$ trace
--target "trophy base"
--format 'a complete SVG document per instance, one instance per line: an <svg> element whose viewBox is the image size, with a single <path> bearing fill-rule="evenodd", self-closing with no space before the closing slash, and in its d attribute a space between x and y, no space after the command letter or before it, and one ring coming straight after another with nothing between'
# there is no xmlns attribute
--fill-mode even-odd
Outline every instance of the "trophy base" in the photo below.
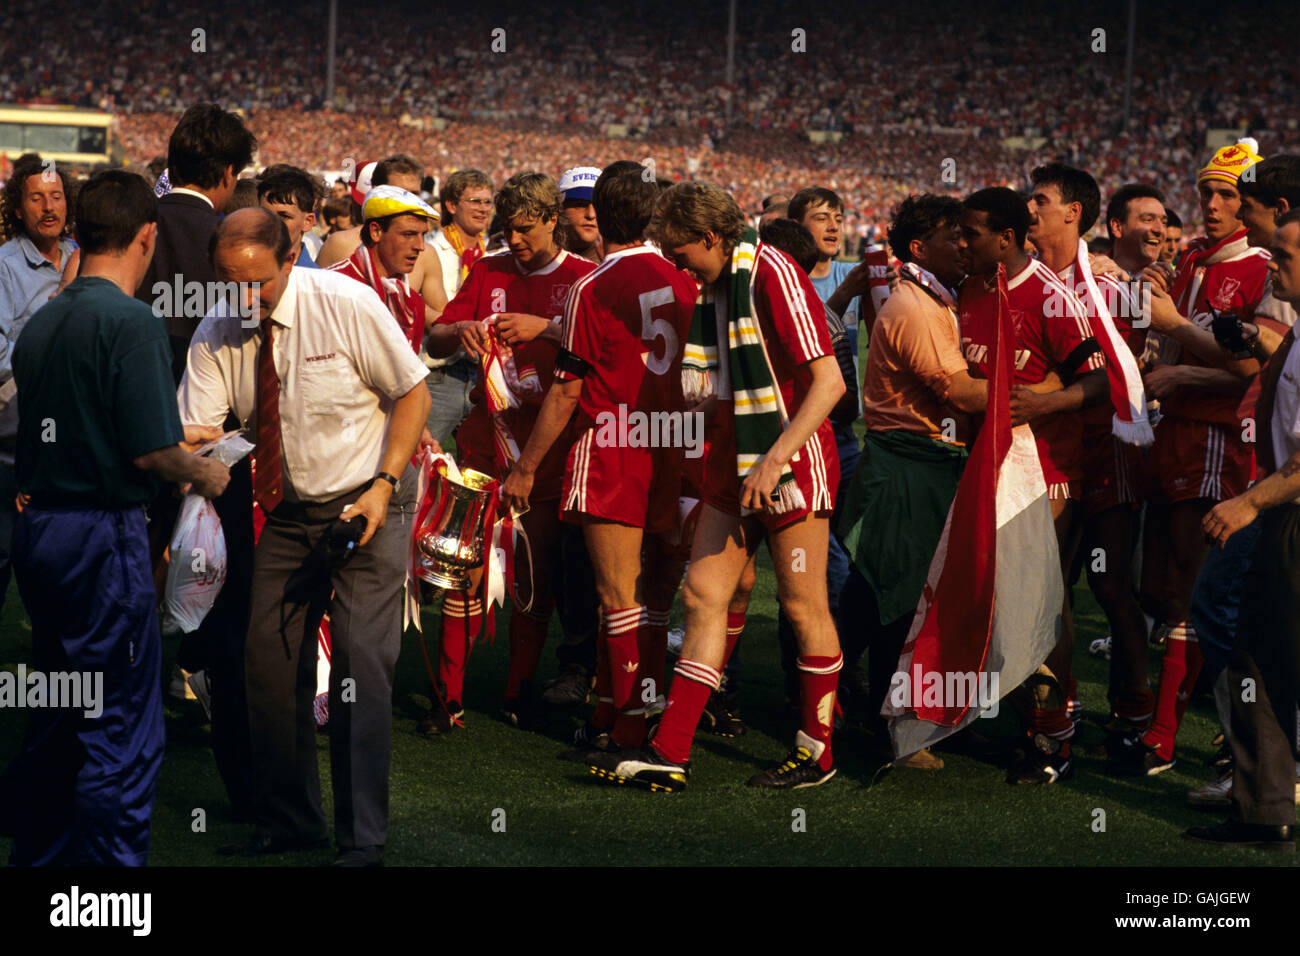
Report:
<svg viewBox="0 0 1300 956"><path fill-rule="evenodd" d="M419 573L419 577L422 583L446 590L467 590L470 585L468 575L452 572L448 573L434 568L423 568Z"/></svg>

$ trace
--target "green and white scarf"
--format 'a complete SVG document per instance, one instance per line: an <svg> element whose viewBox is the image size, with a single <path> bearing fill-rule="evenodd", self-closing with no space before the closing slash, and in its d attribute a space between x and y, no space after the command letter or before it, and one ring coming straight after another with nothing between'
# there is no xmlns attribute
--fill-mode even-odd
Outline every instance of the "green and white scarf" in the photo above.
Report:
<svg viewBox="0 0 1300 956"><path fill-rule="evenodd" d="M756 318L751 313L751 293L758 246L757 232L747 226L733 250L728 267L715 283L703 286L695 306L682 364L683 391L688 407L715 394L733 402L738 479L743 480L778 439L789 420ZM803 508L806 504L789 463L785 464L775 493L774 512L783 513ZM724 340L717 304L717 288L725 288L726 311L727 375L720 376L719 342Z"/></svg>

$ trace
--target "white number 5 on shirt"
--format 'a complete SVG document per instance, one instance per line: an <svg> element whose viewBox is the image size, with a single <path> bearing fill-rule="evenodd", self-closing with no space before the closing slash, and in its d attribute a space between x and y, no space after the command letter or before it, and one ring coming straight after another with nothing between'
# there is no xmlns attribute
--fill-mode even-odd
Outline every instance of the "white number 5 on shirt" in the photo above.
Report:
<svg viewBox="0 0 1300 956"><path fill-rule="evenodd" d="M651 312L654 308L672 303L674 299L673 290L669 287L663 287L650 292L642 293L639 297L642 319L641 340L651 347L642 357L646 366L653 374L661 375L669 370L678 351L679 339L677 332L668 320L652 318ZM657 357L654 345L659 338L664 338L664 348L661 357Z"/></svg>

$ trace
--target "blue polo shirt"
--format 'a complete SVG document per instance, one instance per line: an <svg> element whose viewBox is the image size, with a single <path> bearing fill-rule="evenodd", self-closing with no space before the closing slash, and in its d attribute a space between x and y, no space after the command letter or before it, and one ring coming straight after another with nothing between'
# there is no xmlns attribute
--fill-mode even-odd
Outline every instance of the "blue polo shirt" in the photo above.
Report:
<svg viewBox="0 0 1300 956"><path fill-rule="evenodd" d="M66 265L68 256L77 248L76 243L67 238L59 238L60 264L59 269L40 253L25 234L14 238L0 246L0 384L12 378L12 351L20 333L33 314L47 303L57 288L61 278L61 268Z"/></svg>
<svg viewBox="0 0 1300 956"><path fill-rule="evenodd" d="M833 295L843 281L857 264L831 260L829 273L821 277L809 277L822 301L826 303ZM855 380L861 381L858 368L859 344L858 336L859 318L861 311L861 296L852 299L841 316L853 358ZM833 430L840 445L856 444L856 438L853 433L851 423L833 423Z"/></svg>
<svg viewBox="0 0 1300 956"><path fill-rule="evenodd" d="M310 255L305 244L300 247L300 254L298 258L294 263L295 267L300 267L316 269L320 268Z"/></svg>

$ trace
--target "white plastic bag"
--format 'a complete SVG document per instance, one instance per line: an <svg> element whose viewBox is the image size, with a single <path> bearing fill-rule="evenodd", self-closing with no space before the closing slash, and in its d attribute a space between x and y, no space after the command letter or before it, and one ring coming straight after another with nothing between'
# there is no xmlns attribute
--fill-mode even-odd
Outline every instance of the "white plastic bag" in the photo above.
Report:
<svg viewBox="0 0 1300 956"><path fill-rule="evenodd" d="M170 545L170 560L162 605L162 634L172 636L196 630L213 606L227 576L227 549L220 521L211 501L193 493L185 496Z"/></svg>
<svg viewBox="0 0 1300 956"><path fill-rule="evenodd" d="M218 439L202 448L198 453L202 455L209 455L220 461L228 467L232 467L240 460L254 450L255 446L244 438L239 431L231 431L226 433Z"/></svg>

